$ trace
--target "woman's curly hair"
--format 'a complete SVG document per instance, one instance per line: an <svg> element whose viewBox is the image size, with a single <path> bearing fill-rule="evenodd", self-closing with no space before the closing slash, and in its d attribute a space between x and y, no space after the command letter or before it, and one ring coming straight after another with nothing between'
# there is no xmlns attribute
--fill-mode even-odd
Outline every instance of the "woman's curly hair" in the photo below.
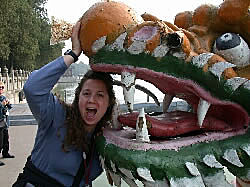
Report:
<svg viewBox="0 0 250 187"><path fill-rule="evenodd" d="M83 150L87 153L89 151L89 147L87 139L87 133L85 127L85 123L81 116L78 104L79 102L79 96L82 88L85 82L89 79L99 80L103 81L106 86L109 97L109 107L108 107L106 112L102 118L98 123L96 127L94 132L94 136L102 132L102 129L110 124L112 117L113 106L115 105L116 97L115 99L115 94L113 88L113 78L107 73L99 72L95 72L91 70L89 70L84 76L75 91L75 97L72 104L65 104L66 112L66 119L65 123L66 127L66 133L63 144L63 151L67 151L69 147L73 147L79 150Z"/></svg>

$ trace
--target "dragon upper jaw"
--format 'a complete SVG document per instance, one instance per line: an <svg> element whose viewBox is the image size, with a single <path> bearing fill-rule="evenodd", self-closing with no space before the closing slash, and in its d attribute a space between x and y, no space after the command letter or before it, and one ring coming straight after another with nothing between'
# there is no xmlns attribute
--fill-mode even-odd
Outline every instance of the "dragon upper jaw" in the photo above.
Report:
<svg viewBox="0 0 250 187"><path fill-rule="evenodd" d="M239 105L232 102L220 100L214 97L208 92L192 80L178 78L144 68L128 66L105 64L97 63L99 64L92 64L91 67L94 71L99 71L117 74L122 74L122 72L129 72L135 74L136 78L144 80L153 84L160 90L168 96L172 97L173 96L180 97L188 102L193 108L197 115L192 113L186 114L182 112L175 112L174 116L189 116L180 122L180 121L176 124L177 121L167 124L165 122L172 117L170 115L160 116L160 120L155 117L149 116L145 117L152 123L152 126L156 127L165 124L164 130L169 133L165 134L159 133L160 134L155 133L149 129L150 133L156 136L176 136L180 135L201 129L204 131L227 131L238 130L247 127L249 120L248 113ZM138 114L126 114L124 115L120 115L118 118L122 124L135 127L136 121ZM186 121L188 118L189 122Z"/></svg>

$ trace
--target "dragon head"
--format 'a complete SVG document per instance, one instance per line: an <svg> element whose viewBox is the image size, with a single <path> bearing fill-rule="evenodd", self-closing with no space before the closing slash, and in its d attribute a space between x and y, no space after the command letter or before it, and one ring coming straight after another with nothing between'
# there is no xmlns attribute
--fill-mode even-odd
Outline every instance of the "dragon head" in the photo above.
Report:
<svg viewBox="0 0 250 187"><path fill-rule="evenodd" d="M250 110L250 102L249 29L241 33L241 26L245 28L245 24L249 22L249 2L242 0L240 4L245 15L243 21L236 20L240 25L217 29L217 25L226 25L226 21L218 22L218 18L224 16L222 8L230 4L232 0L225 0L220 7L199 7L194 14L187 13L176 17L176 25L147 14L138 16L133 9L122 3L111 1L97 3L82 15L80 38L83 51L89 57L91 68L95 71L107 72L121 75L121 80L115 83L123 87L124 98L129 112L123 113L115 112L113 124L120 124L112 128L105 129L103 136L99 138L98 148L105 167L117 186L121 177L128 183L134 183L135 178L146 183L157 183L170 185L190 183L199 185L202 176L204 185L215 184L215 177L221 177L221 185L226 180L219 174L225 165L232 173L245 181L250 181L249 154L250 146L249 139L250 133L248 129ZM162 111L148 111L143 109L134 112L134 95L135 89L142 89L155 99L156 103L160 104ZM150 83L157 87L165 96L163 102L159 103L156 96L145 87L135 84L135 79L141 79ZM187 108L181 111L172 111L171 104L174 98L179 98L185 101ZM201 15L205 15L209 22L203 21ZM211 10L216 11L210 15ZM192 19L187 22L182 20ZM193 23L188 25L183 23Z"/></svg>

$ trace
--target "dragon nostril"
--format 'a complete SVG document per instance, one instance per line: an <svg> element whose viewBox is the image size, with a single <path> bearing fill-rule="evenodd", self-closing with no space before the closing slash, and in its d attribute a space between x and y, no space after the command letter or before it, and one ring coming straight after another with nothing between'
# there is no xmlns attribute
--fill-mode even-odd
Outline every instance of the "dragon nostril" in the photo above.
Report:
<svg viewBox="0 0 250 187"><path fill-rule="evenodd" d="M182 42L182 38L176 33L169 33L169 34L165 36L166 37L162 39L162 43L163 42L165 41L168 47L173 48L178 48L180 47Z"/></svg>

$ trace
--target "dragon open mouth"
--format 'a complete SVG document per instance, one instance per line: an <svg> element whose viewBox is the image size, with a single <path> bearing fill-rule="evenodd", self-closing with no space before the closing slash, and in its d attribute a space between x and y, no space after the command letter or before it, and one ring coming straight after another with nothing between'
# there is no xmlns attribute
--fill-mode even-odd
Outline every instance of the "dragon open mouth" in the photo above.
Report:
<svg viewBox="0 0 250 187"><path fill-rule="evenodd" d="M144 115L149 136L138 135L138 126L143 119L141 112L134 112L128 109L129 112L121 114L117 117L118 121L122 124L123 128L108 128L104 130L103 135L104 139L100 138L98 150L102 156L100 158L107 173L110 174L113 180L120 179L116 173L126 181L132 175L138 177L136 173L145 178L144 173L140 174L139 168L145 172L150 170L151 176L155 179L154 183L158 182L164 186L168 186L166 181L163 180L166 174L171 184L180 180L174 178L177 172L179 177L189 166L193 159L198 160L206 165L206 171L218 170L222 178L225 178L223 167L211 164L218 161L228 167L233 174L238 176L237 172L242 172L241 176L244 176L247 171L248 164L242 162L244 158L239 159L235 150L247 150L247 144L241 142L246 142L249 137L248 129L249 119L249 108L246 104L249 97L244 97L244 94L249 92L248 88L242 86L237 89L233 90L228 85L226 80L220 79L220 80L209 72L204 72L191 63L187 63L177 58L170 55L158 60L146 54L132 55L122 51L108 50L104 48L99 51L91 60L91 68L95 71L108 72L114 74L120 74L122 83L125 88L125 94L134 84L135 80L123 80L123 77L141 79L152 84L165 94L162 104L162 112L151 112ZM190 111L171 111L169 107L173 97L175 97L185 100L190 106ZM130 96L124 96L128 108L134 108L126 99L130 101ZM205 183L214 183L206 180L207 175L203 175ZM214 157L213 154L219 150L219 154ZM151 168L150 162L157 166ZM245 140L238 141L239 136ZM191 184L196 183L192 177ZM212 181L217 181L216 175ZM116 168L119 162L119 169ZM146 181L139 177L139 180ZM140 130L143 131L142 125ZM204 147L209 149L204 150Z"/></svg>
<svg viewBox="0 0 250 187"><path fill-rule="evenodd" d="M121 74L124 72L128 72L135 75L137 79L141 79L151 83L154 85L165 94L163 105L165 111L157 115L153 114L146 114L146 118L148 126L149 133L151 137L170 137L181 136L195 132L212 132L210 131L219 132L228 132L237 131L242 129L246 129L248 124L248 114L244 108L236 103L225 99L223 100L216 97L193 80L186 78L187 77L180 78L176 76L169 75L163 72L159 72L142 67L138 67L138 60L137 63L137 67L133 67L133 63L127 62L125 66L121 65L122 61L118 61L119 64L115 64L116 58L108 62L112 64L107 64L105 58L102 58L102 63L96 63L91 65L93 70L117 74ZM184 100L192 107L192 111L178 111L166 112L174 96ZM118 118L119 122L126 126L136 128L136 124L139 113L137 112L131 112L129 113L121 114ZM163 67L163 62L159 62L155 61L155 69L159 66ZM217 84L209 83L219 89ZM189 68L194 65L189 64ZM129 60L133 59L131 56ZM182 67L183 70L186 67ZM165 62L169 64L170 62Z"/></svg>

